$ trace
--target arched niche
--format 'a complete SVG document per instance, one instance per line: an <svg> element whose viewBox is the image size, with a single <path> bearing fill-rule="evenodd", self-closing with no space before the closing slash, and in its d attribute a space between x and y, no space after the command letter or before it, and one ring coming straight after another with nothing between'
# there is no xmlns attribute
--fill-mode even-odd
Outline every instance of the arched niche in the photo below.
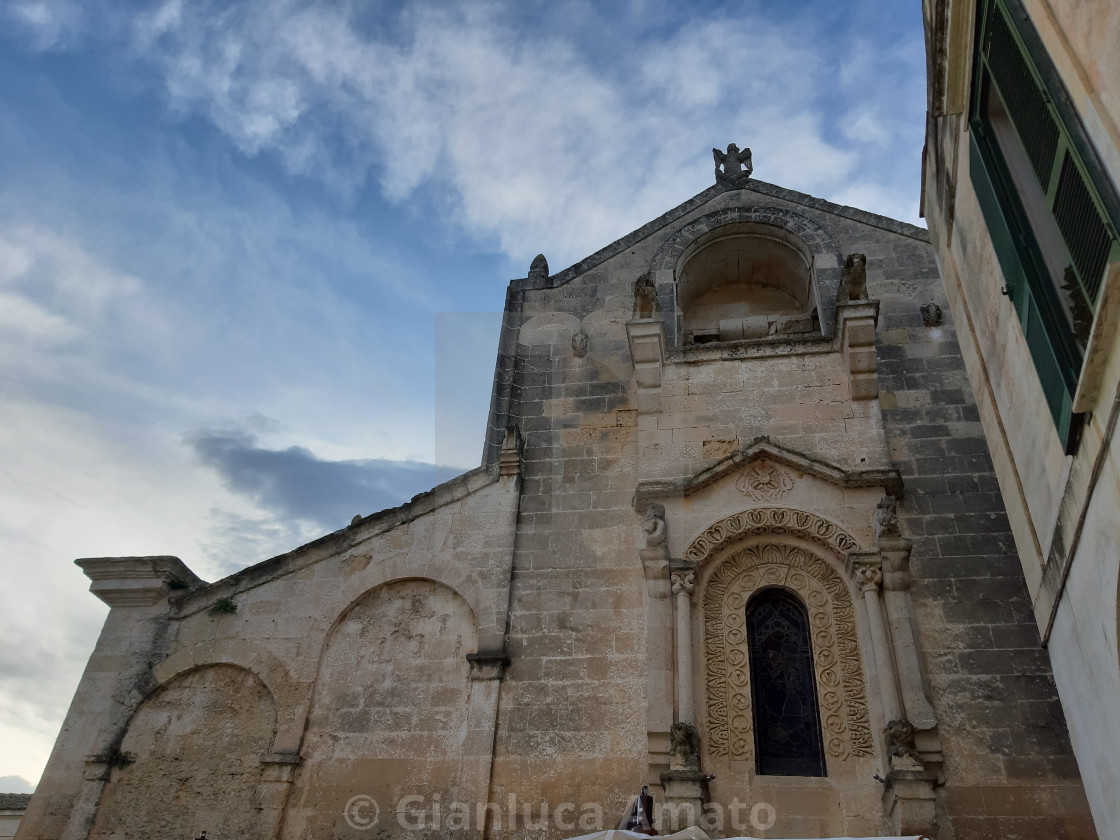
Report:
<svg viewBox="0 0 1120 840"><path fill-rule="evenodd" d="M690 306L716 307L718 297L737 298L726 321L751 317L765 319L766 335L779 335L786 338L832 336L835 324L835 307L841 272L839 252L828 233L810 218L788 209L771 205L718 210L687 223L660 246L650 265L649 276L667 319L667 337L672 344L696 343L696 327L686 341L685 315ZM728 339L740 328L743 338L756 337L762 321L728 326ZM695 317L713 320L700 309Z"/></svg>
<svg viewBox="0 0 1120 840"><path fill-rule="evenodd" d="M285 820L285 838L350 836L345 820L345 804L356 795L372 796L383 809L408 794L441 794L450 802L459 784L470 702L469 653L477 652L478 636L474 612L463 596L444 584L428 579L405 579L385 583L362 595L332 628L322 654L299 770Z"/></svg>
<svg viewBox="0 0 1120 840"><path fill-rule="evenodd" d="M788 231L775 226L749 222L741 222L722 226L699 237L686 249L677 266L677 293L685 344L760 338L776 334L810 333L819 330L819 321L813 322L816 309L811 258L800 241Z"/></svg>
<svg viewBox="0 0 1120 840"><path fill-rule="evenodd" d="M97 812L89 838L193 837L205 830L211 836L267 840L274 827L261 818L261 756L269 753L276 725L276 703L265 684L251 672L233 665L221 664L197 668L171 680L139 705L120 747L119 756Z"/></svg>

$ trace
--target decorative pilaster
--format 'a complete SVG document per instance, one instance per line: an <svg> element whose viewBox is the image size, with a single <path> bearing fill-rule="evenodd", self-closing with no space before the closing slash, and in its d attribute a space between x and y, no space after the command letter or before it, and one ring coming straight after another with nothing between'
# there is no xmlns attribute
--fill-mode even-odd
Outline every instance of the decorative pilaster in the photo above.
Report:
<svg viewBox="0 0 1120 840"><path fill-rule="evenodd" d="M912 543L901 536L897 514L897 502L892 496L884 496L877 507L873 525L882 560L884 597L902 697L903 710L906 718L918 731L931 729L937 726L936 716L922 685L920 664L917 646L912 629L909 593L910 578L909 567Z"/></svg>
<svg viewBox="0 0 1120 840"><path fill-rule="evenodd" d="M941 754L936 717L922 686L919 656L912 629L908 588L910 581L908 566L912 543L901 536L895 498L885 495L878 504L873 521L873 528L882 558L882 581L893 655L901 696L901 715L887 714L886 736L889 765L883 796L884 811L894 832L900 834L936 834L936 816L934 786L938 779L937 766L926 766L927 755L939 767Z"/></svg>
<svg viewBox="0 0 1120 840"><path fill-rule="evenodd" d="M671 589L675 597L676 617L677 712L678 722L693 724L694 718L692 675L693 671L692 666L691 600L695 584L695 572L690 569L673 572L671 576Z"/></svg>
<svg viewBox="0 0 1120 840"><path fill-rule="evenodd" d="M864 561L856 566L855 576L857 584L863 594L870 627L879 685L879 691L885 719L894 720L901 716L901 709L890 643L883 617L880 592L883 576L877 562L872 566L873 561Z"/></svg>

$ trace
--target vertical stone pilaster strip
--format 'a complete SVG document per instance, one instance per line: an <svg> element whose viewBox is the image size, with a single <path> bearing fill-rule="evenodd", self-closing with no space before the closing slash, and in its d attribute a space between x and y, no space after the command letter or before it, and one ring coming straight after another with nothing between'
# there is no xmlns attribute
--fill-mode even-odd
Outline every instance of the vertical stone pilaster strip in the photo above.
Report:
<svg viewBox="0 0 1120 840"><path fill-rule="evenodd" d="M672 573L672 591L675 596L676 609L677 711L678 722L693 724L695 717L693 701L692 664L691 599L695 584L695 573L690 571Z"/></svg>
<svg viewBox="0 0 1120 840"><path fill-rule="evenodd" d="M865 567L856 571L856 581L864 595L866 610L869 620L884 717L886 721L895 720L902 716L902 711L889 639L883 617L883 610L880 594L880 588L883 578L882 572L877 568Z"/></svg>

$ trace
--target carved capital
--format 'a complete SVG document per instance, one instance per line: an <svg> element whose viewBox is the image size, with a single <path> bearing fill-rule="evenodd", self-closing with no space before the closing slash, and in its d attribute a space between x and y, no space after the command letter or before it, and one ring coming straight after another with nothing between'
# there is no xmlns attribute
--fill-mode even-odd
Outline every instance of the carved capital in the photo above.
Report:
<svg viewBox="0 0 1120 840"><path fill-rule="evenodd" d="M866 567L858 570L856 579L861 591L865 592L878 590L883 580L883 574L878 568Z"/></svg>
<svg viewBox="0 0 1120 840"><path fill-rule="evenodd" d="M683 592L691 597L694 591L695 583L695 573L690 571L681 571L671 573L671 578L672 594L677 595Z"/></svg>

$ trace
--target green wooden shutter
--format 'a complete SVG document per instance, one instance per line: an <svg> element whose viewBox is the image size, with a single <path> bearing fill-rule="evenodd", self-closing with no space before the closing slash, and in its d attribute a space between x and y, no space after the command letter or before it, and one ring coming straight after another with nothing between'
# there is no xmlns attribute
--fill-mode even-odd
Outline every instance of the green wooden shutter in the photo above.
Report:
<svg viewBox="0 0 1120 840"><path fill-rule="evenodd" d="M1015 307L1051 410L1064 441L1069 444L1072 428L1070 413L1085 346L1108 262L1120 259L1120 238L1117 234L1120 207L1052 65L1018 0L982 0L979 8L971 128L973 182ZM1058 261L1070 263L1062 278L1052 277L996 137L985 116L985 96L997 94L1018 136L1068 254Z"/></svg>

